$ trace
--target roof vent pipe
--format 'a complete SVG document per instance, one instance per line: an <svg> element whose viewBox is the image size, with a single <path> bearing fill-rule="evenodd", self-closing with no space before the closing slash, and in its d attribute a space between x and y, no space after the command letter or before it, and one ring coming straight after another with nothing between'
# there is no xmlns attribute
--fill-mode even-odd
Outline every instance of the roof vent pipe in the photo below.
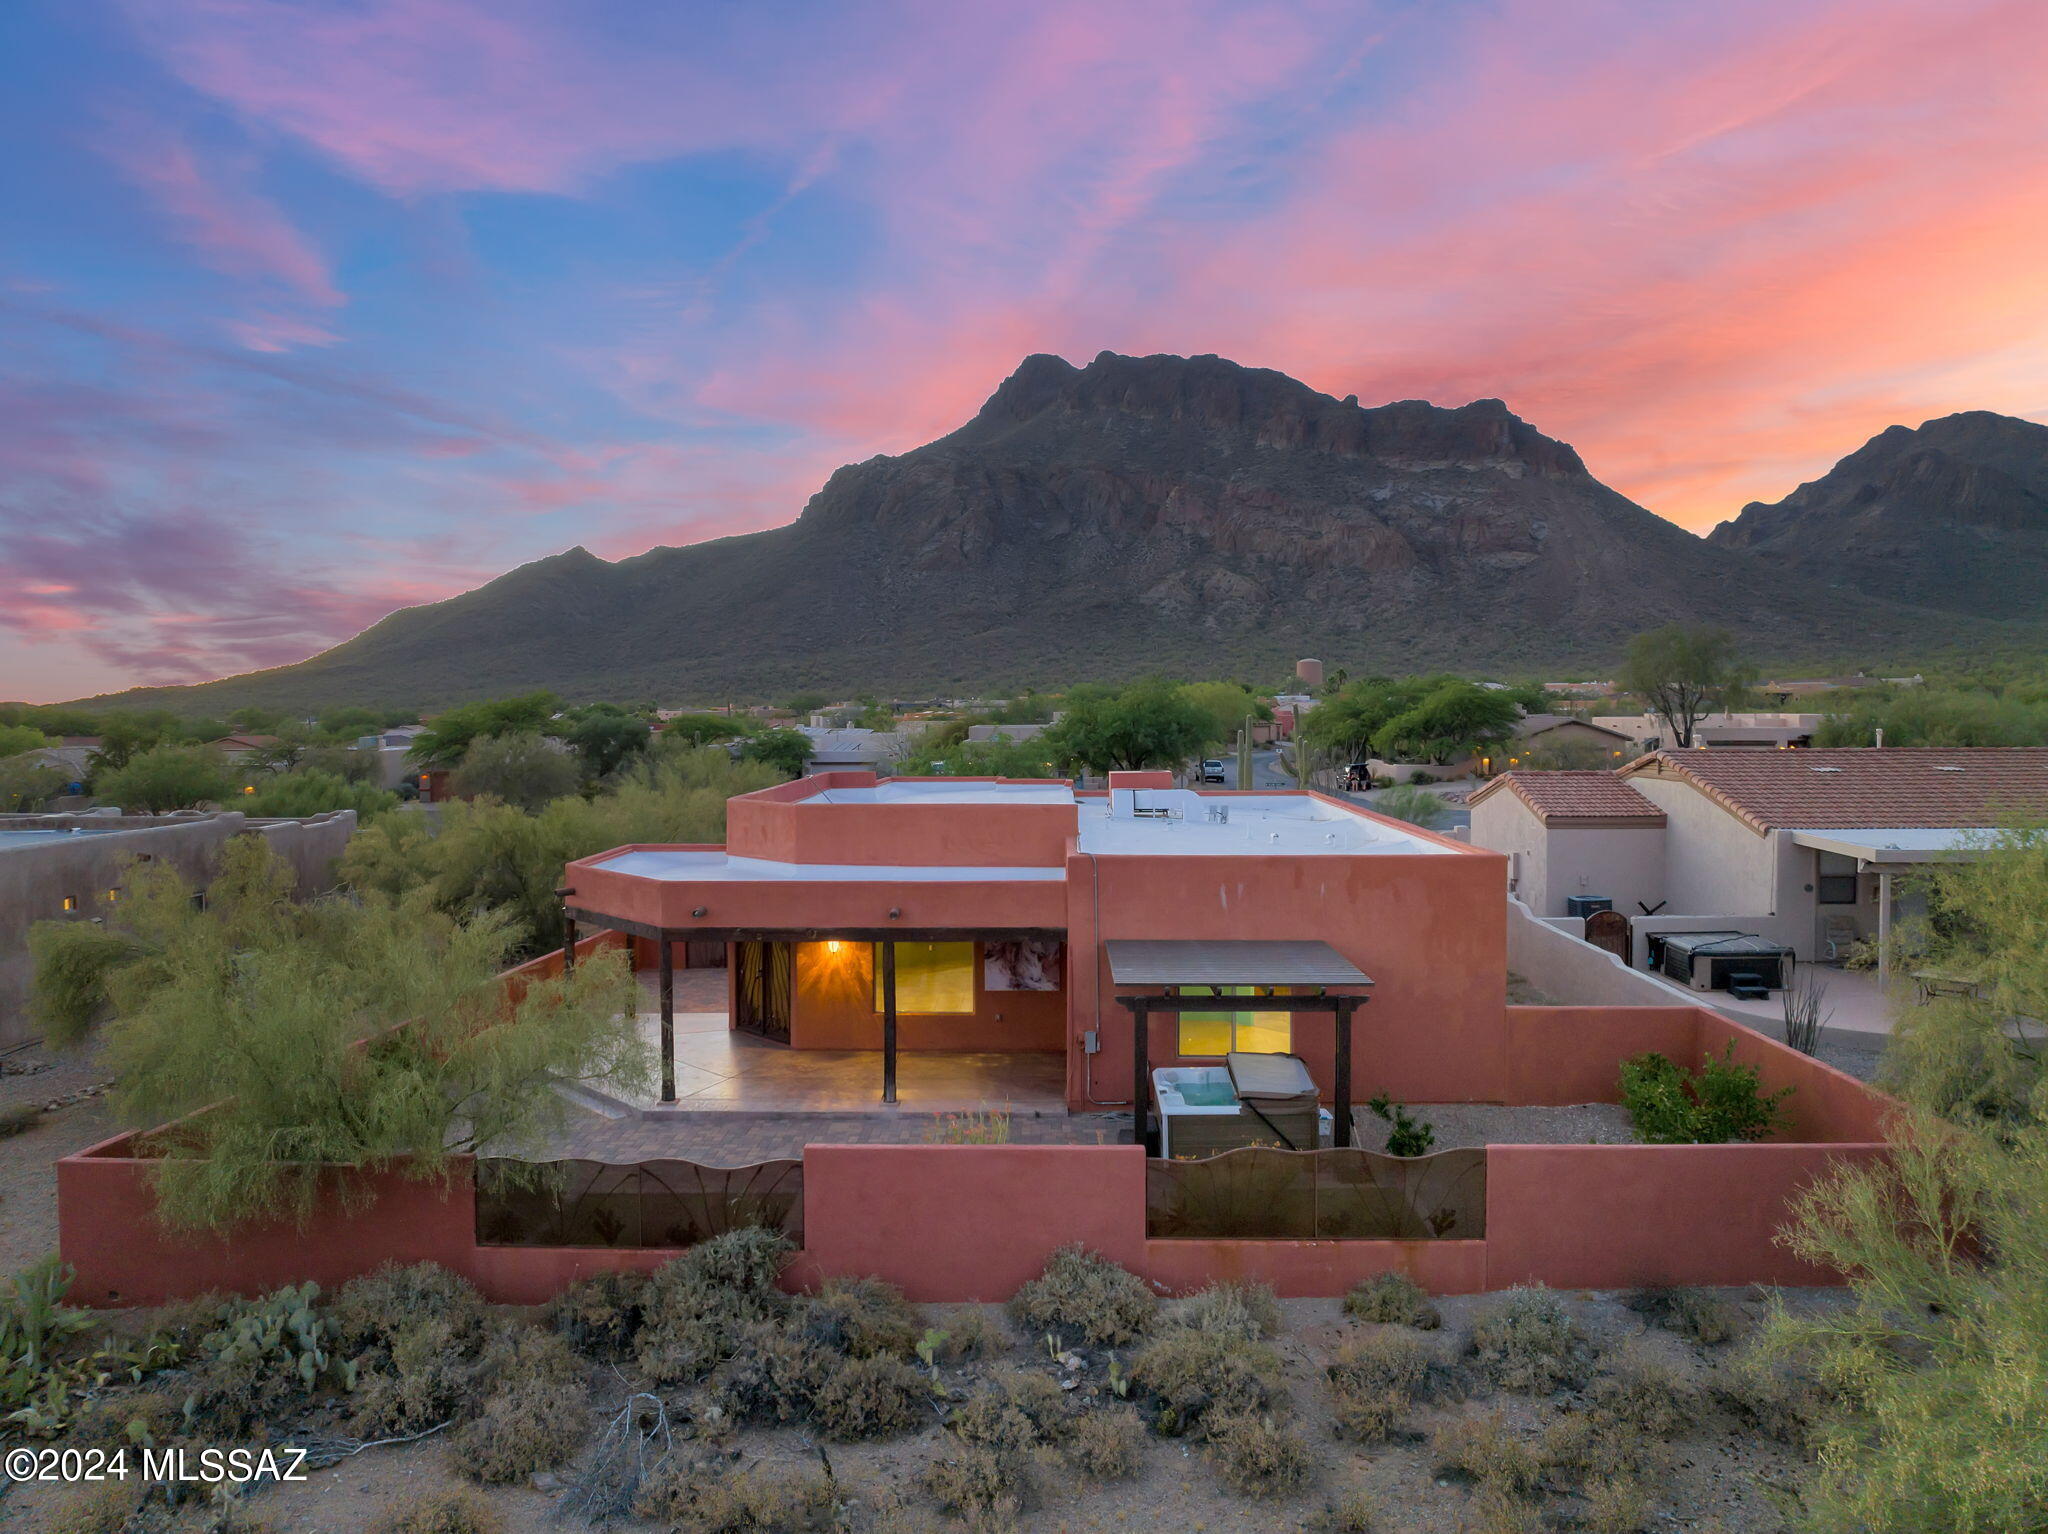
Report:
<svg viewBox="0 0 2048 1534"><path fill-rule="evenodd" d="M1874 732L1876 749L1882 749L1884 744L1884 731L1881 726L1876 728Z"/></svg>

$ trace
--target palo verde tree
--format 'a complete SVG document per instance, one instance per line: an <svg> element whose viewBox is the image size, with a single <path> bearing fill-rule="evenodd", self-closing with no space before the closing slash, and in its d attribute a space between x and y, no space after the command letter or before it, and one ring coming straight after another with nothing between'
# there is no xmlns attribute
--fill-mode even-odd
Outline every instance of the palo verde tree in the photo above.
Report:
<svg viewBox="0 0 2048 1534"><path fill-rule="evenodd" d="M577 711L562 738L582 762L586 775L594 781L608 780L649 748L651 733L646 717L612 704L595 704Z"/></svg>
<svg viewBox="0 0 2048 1534"><path fill-rule="evenodd" d="M553 718L560 710L559 700L550 692L543 691L514 697L460 705L432 717L408 750L408 759L421 768L449 770L464 763L472 744L478 739L515 734L542 734L550 729Z"/></svg>
<svg viewBox="0 0 2048 1534"><path fill-rule="evenodd" d="M98 798L133 812L161 813L225 801L235 793L234 777L222 755L209 746L163 744L131 756L122 766L97 773L93 790Z"/></svg>
<svg viewBox="0 0 2048 1534"><path fill-rule="evenodd" d="M366 1174L389 1171L428 1181L444 1174L451 1156L488 1147L509 1154L534 1151L562 1112L556 1079L644 1085L649 1065L636 1029L637 989L623 953L594 955L567 978L535 980L509 998L497 980L516 935L506 915L450 916L421 889L395 899L376 894L294 901L292 872L257 837L229 842L203 911L194 907L191 888L166 865L139 865L130 875L119 930L46 922L34 929L37 1010L57 1033L76 1040L104 1011L105 1059L116 1075L114 1105L125 1123L150 1130L159 1210L171 1225L218 1231L257 1217L286 1217L304 1224L320 1211L324 1168L339 1168L343 1199L361 1196Z"/></svg>
<svg viewBox="0 0 2048 1534"><path fill-rule="evenodd" d="M1790 1241L1799 1255L1849 1273L1854 1306L1813 1319L1776 1318L1771 1341L1817 1370L1835 1409L1820 1441L1817 1472L1805 1495L1807 1526L1826 1534L1913 1534L1930 1529L1980 1534L2041 1527L2048 1497L2048 1232L2048 1085L2036 1021L2048 1015L2048 830L2009 831L1979 861L1937 866L1926 876L1932 918L1915 940L1933 962L1975 975L1978 995L1900 1008L1880 1077L1909 1107L1894 1129L1889 1160L1839 1169L1805 1196Z"/></svg>
<svg viewBox="0 0 2048 1534"><path fill-rule="evenodd" d="M532 732L477 737L471 744L450 781L456 792L467 797L492 797L532 812L561 796L574 793L583 782L578 760L564 747Z"/></svg>
<svg viewBox="0 0 2048 1534"><path fill-rule="evenodd" d="M1178 767L1201 753L1208 741L1213 722L1211 716L1172 682L1153 680L1114 690L1081 687L1067 696L1064 716L1038 739L1048 759L1098 772Z"/></svg>
<svg viewBox="0 0 2048 1534"><path fill-rule="evenodd" d="M1753 676L1737 655L1735 638L1728 630L1674 624L1634 637L1617 678L1622 689L1643 698L1649 710L1665 721L1678 748L1691 748L1698 721L1714 711L1727 709L1740 701Z"/></svg>

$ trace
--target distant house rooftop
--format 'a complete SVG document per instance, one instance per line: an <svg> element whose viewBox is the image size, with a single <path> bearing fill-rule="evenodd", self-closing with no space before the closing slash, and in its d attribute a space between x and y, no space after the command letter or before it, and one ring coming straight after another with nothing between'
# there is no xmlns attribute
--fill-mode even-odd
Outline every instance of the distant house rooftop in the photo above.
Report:
<svg viewBox="0 0 2048 1534"><path fill-rule="evenodd" d="M1509 772L1497 777L1470 795L1467 803L1475 805L1496 794L1508 793L1524 801L1542 823L1564 822L1591 826L1609 822L1658 826L1666 824L1666 813L1612 770Z"/></svg>
<svg viewBox="0 0 2048 1534"><path fill-rule="evenodd" d="M1996 826L2018 818L2048 817L2048 748L1831 748L1788 751L1663 751L1619 769L1623 780L1647 776L1688 781L1757 830L1969 829Z"/></svg>

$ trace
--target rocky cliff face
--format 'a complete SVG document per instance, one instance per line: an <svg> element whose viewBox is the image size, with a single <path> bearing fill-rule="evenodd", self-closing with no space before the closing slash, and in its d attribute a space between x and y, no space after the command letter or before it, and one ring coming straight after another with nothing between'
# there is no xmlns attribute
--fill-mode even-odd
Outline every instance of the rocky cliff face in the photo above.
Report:
<svg viewBox="0 0 2048 1534"><path fill-rule="evenodd" d="M2033 619L2048 616L2048 427L1988 412L1966 412L1926 422L1917 430L1893 425L1837 464L1829 473L1774 504L1753 503L1709 534L1710 544L1754 553L1832 587L1962 613Z"/></svg>
<svg viewBox="0 0 2048 1534"><path fill-rule="evenodd" d="M1450 409L1412 400L1368 408L1220 358L1102 354L1083 369L1051 356L1028 357L961 429L920 449L839 469L788 527L606 563L580 550L534 563L454 600L400 613L303 665L147 699L217 709L242 703L439 702L544 685L574 696L707 698L798 689L962 690L1124 679L1148 673L1269 676L1307 653L1359 670L1531 669L1611 662L1632 633L1680 619L1728 624L1776 660L1870 654L1958 634L1955 621L1839 592L1726 538L1715 548L1598 483L1575 453L1489 399Z"/></svg>

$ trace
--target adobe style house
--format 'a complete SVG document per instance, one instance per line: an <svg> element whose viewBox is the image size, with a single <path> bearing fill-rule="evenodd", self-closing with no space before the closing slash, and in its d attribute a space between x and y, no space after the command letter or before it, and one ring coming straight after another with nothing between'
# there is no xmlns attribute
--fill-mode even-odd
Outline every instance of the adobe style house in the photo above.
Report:
<svg viewBox="0 0 2048 1534"><path fill-rule="evenodd" d="M1355 1012L1361 1044L1357 1073L1368 1089L1424 1101L1488 1096L1492 1084L1459 1056L1496 1023L1506 978L1500 858L1312 792L1199 793L1173 787L1168 772L1112 774L1108 791L1078 793L1064 781L893 779L836 771L733 799L723 847L626 847L568 865L563 898L575 930L612 929L655 946L670 974L686 945L725 944L730 956L730 1025L799 1051L874 1051L873 1091L889 1102L914 1056L953 1053L1063 1056L1065 1108L1127 1103L1150 1067L1216 1062L1232 1051L1300 1054L1329 1102L1349 1090L1336 1058ZM661 1049L673 1059L672 1000ZM671 1064L663 1098L675 1099Z"/></svg>
<svg viewBox="0 0 2048 1534"><path fill-rule="evenodd" d="M1605 896L1633 920L1637 964L1652 933L1732 927L1790 947L1801 960L1839 959L1850 945L1885 935L1897 910L1893 879L1930 861L1967 856L1999 827L2048 813L2048 748L1702 750L1654 752L1612 773L1509 773L1471 795L1473 844L1509 855L1511 889L1538 917L1564 917L1570 896Z"/></svg>

